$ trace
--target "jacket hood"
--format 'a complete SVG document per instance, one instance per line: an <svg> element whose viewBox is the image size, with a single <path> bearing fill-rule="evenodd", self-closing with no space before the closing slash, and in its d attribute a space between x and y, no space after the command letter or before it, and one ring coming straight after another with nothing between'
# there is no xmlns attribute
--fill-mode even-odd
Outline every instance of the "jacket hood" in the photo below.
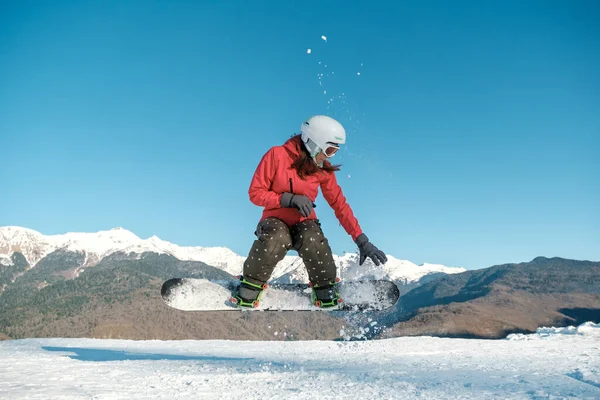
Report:
<svg viewBox="0 0 600 400"><path fill-rule="evenodd" d="M295 135L297 136L292 137L286 141L283 145L284 148L292 158L296 158L301 154L302 148L299 146L304 146L301 140L300 135Z"/></svg>

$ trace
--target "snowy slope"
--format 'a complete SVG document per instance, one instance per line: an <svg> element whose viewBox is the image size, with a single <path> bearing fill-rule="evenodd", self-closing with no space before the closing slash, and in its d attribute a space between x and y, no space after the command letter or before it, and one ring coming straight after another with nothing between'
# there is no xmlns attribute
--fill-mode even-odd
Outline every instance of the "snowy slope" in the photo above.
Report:
<svg viewBox="0 0 600 400"><path fill-rule="evenodd" d="M180 246L153 236L148 239L142 239L126 229L119 228L93 233L69 233L58 235L45 235L27 228L9 226L0 228L0 254L9 257L15 250L22 253L32 267L46 255L59 249L86 253L86 260L84 266L91 266L96 264L103 258L116 252L135 253L153 252L161 254L168 254L185 261L200 261L219 268L233 275L241 274L245 258L224 247ZM334 255L342 279L385 278L409 283L416 281L423 276L433 272L456 273L466 271L462 268L453 268L440 265L426 264L419 266L411 262L388 255L389 262L383 266L375 267L369 260L362 266L358 266L358 254L348 253L341 256ZM274 279L280 278L285 281L308 282L308 278L300 258L295 255L287 255L277 266L273 274Z"/></svg>
<svg viewBox="0 0 600 400"><path fill-rule="evenodd" d="M561 330L546 329L532 335L524 335L522 340L487 340L411 337L372 341L346 342L318 341L286 341L252 342L219 340L197 341L142 341L75 339L31 339L0 342L0 397L8 399L215 399L414 399L600 399L600 325L587 323L564 334ZM273 337L284 339L286 332L273 332Z"/></svg>

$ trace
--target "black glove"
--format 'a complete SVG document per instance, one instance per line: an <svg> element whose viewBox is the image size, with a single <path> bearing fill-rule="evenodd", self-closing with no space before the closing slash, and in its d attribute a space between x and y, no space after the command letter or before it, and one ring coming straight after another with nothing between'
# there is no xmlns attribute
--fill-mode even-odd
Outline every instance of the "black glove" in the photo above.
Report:
<svg viewBox="0 0 600 400"><path fill-rule="evenodd" d="M383 251L379 250L376 246L371 243L366 235L362 232L357 238L355 242L358 246L360 251L360 255L359 266L363 264L367 257L368 257L378 266L387 262L387 258Z"/></svg>
<svg viewBox="0 0 600 400"><path fill-rule="evenodd" d="M289 193L283 193L281 197L280 203L282 207L295 208L297 209L304 218L310 216L315 206L311 199L304 195L295 194Z"/></svg>

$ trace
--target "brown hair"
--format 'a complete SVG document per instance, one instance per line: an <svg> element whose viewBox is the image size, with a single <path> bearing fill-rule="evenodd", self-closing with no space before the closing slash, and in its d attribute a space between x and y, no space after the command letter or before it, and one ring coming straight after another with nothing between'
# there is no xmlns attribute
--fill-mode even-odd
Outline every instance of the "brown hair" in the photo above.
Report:
<svg viewBox="0 0 600 400"><path fill-rule="evenodd" d="M319 172L334 172L340 170L341 165L333 165L327 160L324 161L322 167L319 167L312 158L305 147L301 139L301 135L297 134L289 140L295 145L299 155L297 159L292 163L292 167L296 169L297 173L301 179Z"/></svg>

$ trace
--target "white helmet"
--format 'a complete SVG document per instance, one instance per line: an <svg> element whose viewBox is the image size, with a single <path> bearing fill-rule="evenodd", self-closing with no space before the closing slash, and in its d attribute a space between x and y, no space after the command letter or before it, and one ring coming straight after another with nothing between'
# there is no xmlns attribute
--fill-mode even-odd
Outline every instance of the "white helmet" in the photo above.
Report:
<svg viewBox="0 0 600 400"><path fill-rule="evenodd" d="M327 149L330 148L339 149L339 144L345 144L346 140L346 132L342 125L337 121L329 116L321 115L317 115L310 118L301 125L301 137L305 146L313 159L321 150L328 156L332 156L335 152L334 150L330 155Z"/></svg>

